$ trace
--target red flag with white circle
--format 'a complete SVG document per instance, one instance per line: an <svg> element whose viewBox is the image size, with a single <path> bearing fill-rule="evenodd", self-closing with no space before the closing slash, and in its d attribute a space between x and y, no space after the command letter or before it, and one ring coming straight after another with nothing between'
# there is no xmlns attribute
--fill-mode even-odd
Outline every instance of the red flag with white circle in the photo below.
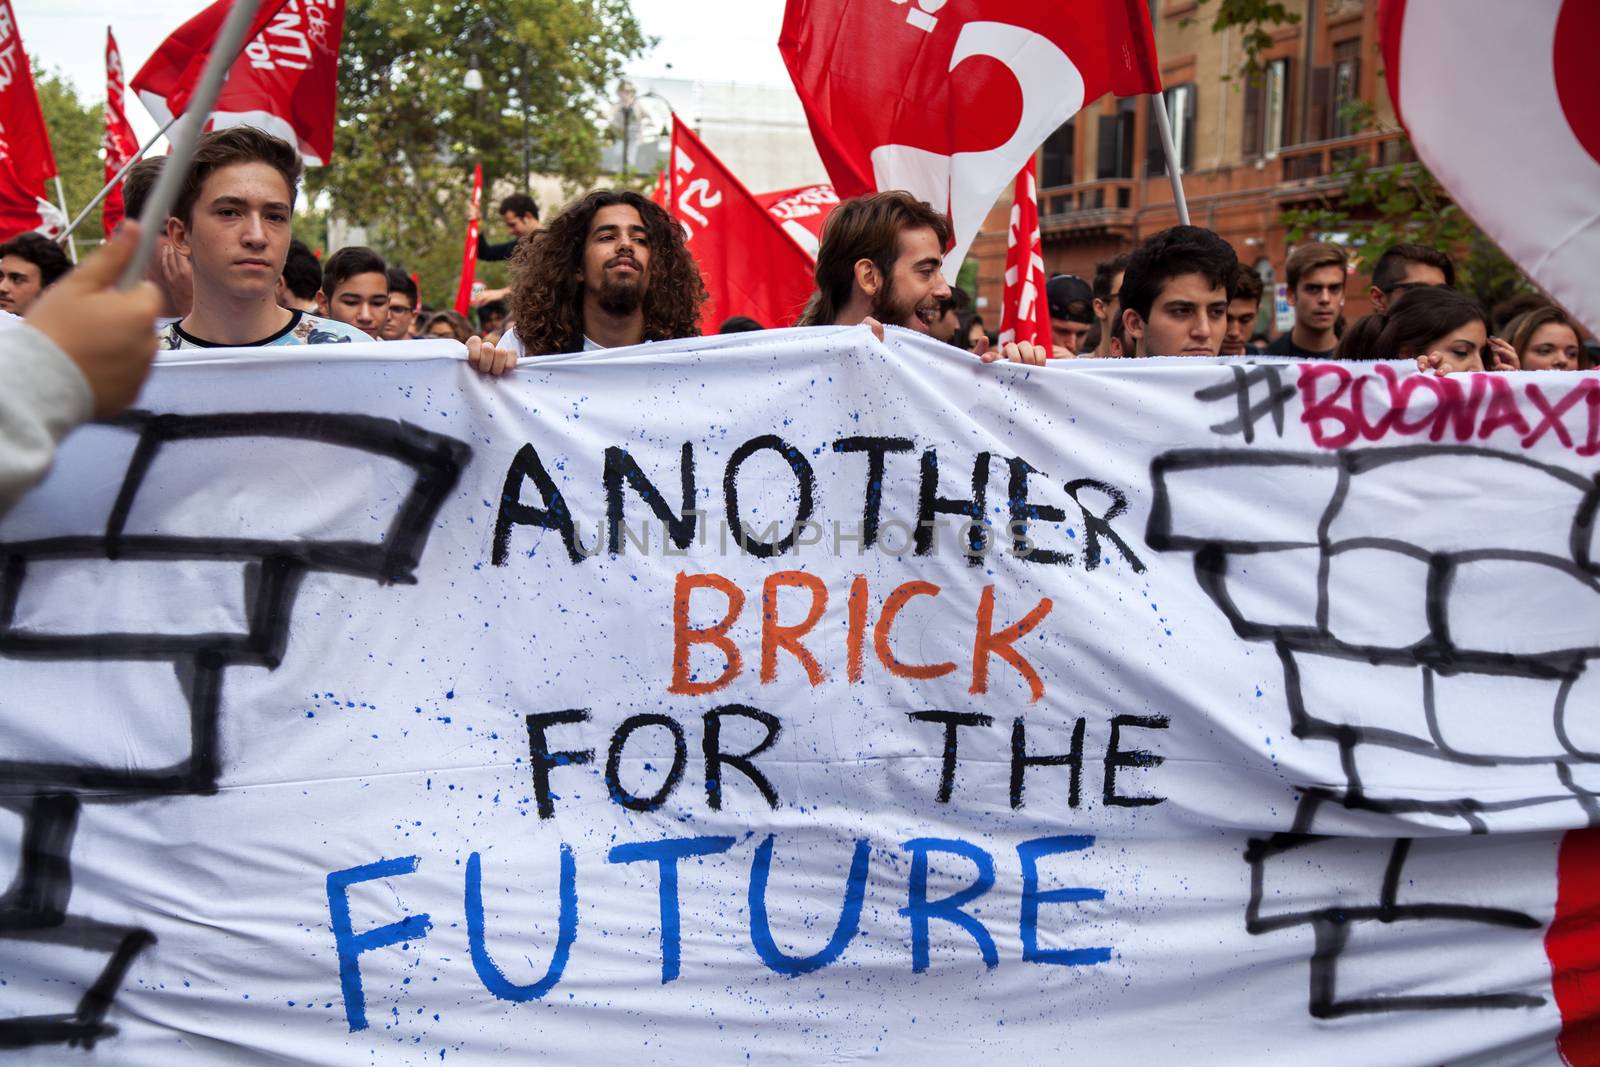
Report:
<svg viewBox="0 0 1600 1067"><path fill-rule="evenodd" d="M1417 153L1462 208L1536 282L1592 330L1600 330L1600 291L1594 283L1594 264L1600 260L1600 54L1600 4L1586 0L1385 0L1381 13L1382 41L1389 91ZM1485 63L1500 74L1486 77Z"/></svg>
<svg viewBox="0 0 1600 1067"><path fill-rule="evenodd" d="M952 279L996 198L1046 138L1084 105L1109 92L1124 96L1156 92L1161 86L1147 0L788 0L779 46L808 117L817 148L841 198L894 189L907 190L952 217L955 246L944 262L946 274Z"/></svg>

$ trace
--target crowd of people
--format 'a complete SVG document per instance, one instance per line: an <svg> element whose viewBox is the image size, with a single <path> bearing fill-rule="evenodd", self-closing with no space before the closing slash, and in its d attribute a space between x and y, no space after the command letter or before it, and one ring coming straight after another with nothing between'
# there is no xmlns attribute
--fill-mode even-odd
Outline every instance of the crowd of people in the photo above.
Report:
<svg viewBox="0 0 1600 1067"><path fill-rule="evenodd" d="M706 290L681 229L664 208L631 190L592 191L543 224L532 197L516 193L499 206L513 240L494 245L480 235L479 257L512 260L512 286L475 294L476 324L453 310L424 308L413 277L369 247L345 247L322 262L291 232L302 163L292 145L258 129L234 126L202 137L141 286L125 293L112 289L119 265L130 261L133 223L76 270L59 245L36 233L22 234L0 245L0 308L31 328L0 333L0 510L43 473L55 444L74 423L113 413L130 403L157 348L247 347L449 338L466 343L470 364L487 375L505 374L525 357L626 346L699 335ZM1195 226L1172 226L1098 266L1091 282L1060 274L1046 284L1052 345L1001 340L989 331L968 294L948 284L942 271L951 228L945 215L906 192L886 191L845 201L825 222L815 263L815 291L796 325L902 327L969 351L982 360L1044 365L1049 359L1262 354L1313 359L1413 358L1425 373L1587 369L1595 360L1573 319L1551 302L1528 294L1487 312L1455 288L1455 268L1446 251L1413 244L1395 245L1377 261L1368 295L1373 312L1346 326L1343 309L1351 268L1345 248L1320 242L1298 246L1285 265L1294 326L1274 340L1255 332L1265 291L1260 276L1215 232ZM128 219L138 218L167 160L151 157L130 169L122 191ZM741 315L722 323L721 333L761 329L762 324Z"/></svg>

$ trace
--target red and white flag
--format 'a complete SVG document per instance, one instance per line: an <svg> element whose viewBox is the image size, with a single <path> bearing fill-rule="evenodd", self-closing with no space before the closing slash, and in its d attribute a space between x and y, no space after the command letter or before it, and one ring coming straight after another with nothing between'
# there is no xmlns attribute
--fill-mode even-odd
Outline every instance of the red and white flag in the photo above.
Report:
<svg viewBox="0 0 1600 1067"><path fill-rule="evenodd" d="M1011 212L999 334L1000 343L1027 341L1043 347L1048 352L1051 348L1050 320L1046 296L1046 277L1038 215L1035 163L1031 158L1018 176Z"/></svg>
<svg viewBox="0 0 1600 1067"><path fill-rule="evenodd" d="M1109 92L1124 96L1156 92L1161 88L1146 0L788 0L779 46L807 114L816 145L839 196L849 198L876 190L905 189L951 215L955 239L945 270L952 278L998 195L1051 132L1088 103Z"/></svg>
<svg viewBox="0 0 1600 1067"><path fill-rule="evenodd" d="M813 263L806 253L690 129L674 116L672 144L672 212L681 224L709 294L702 315L702 332L712 333L727 316L749 315L766 327L790 327L804 308L813 288Z"/></svg>
<svg viewBox="0 0 1600 1067"><path fill-rule="evenodd" d="M41 227L46 221L42 209L50 206L44 195L47 181L58 172L32 75L30 61L24 49L9 0L0 0L0 239Z"/></svg>
<svg viewBox="0 0 1600 1067"><path fill-rule="evenodd" d="M1600 251L1600 5L1593 0L1385 0L1381 9L1381 35L1389 91L1419 156L1459 204L1497 244L1546 291L1593 330L1600 330L1600 289L1594 281ZM1486 78L1483 64L1515 74Z"/></svg>
<svg viewBox="0 0 1600 1067"><path fill-rule="evenodd" d="M479 163L474 170L471 204L463 255L463 267L453 309L463 316L469 316L471 311L472 290L476 279L482 194L482 167Z"/></svg>
<svg viewBox="0 0 1600 1067"><path fill-rule="evenodd" d="M325 165L333 153L339 51L345 11L345 0L266 0L207 120L208 130L248 124L295 144L308 166ZM130 85L158 123L164 124L186 107L212 45L231 6L231 0L219 0L174 32L137 73Z"/></svg>
<svg viewBox="0 0 1600 1067"><path fill-rule="evenodd" d="M106 47L107 99L103 145L105 156L105 180L108 184L138 152L140 145L126 116L124 71L120 51L109 27ZM121 183L103 200L102 213L104 232L109 237L124 217Z"/></svg>
<svg viewBox="0 0 1600 1067"><path fill-rule="evenodd" d="M831 184L818 184L764 194L757 194L756 199L806 252L814 262L819 247L823 223L841 200Z"/></svg>

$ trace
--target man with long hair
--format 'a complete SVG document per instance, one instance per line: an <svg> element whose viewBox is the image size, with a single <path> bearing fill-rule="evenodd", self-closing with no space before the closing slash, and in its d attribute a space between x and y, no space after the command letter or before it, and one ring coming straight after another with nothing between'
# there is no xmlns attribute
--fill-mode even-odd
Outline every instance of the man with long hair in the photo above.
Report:
<svg viewBox="0 0 1600 1067"><path fill-rule="evenodd" d="M815 268L816 290L797 326L868 324L881 338L883 325L893 325L932 336L952 291L942 275L944 250L950 244L950 223L944 215L906 191L886 191L845 201L830 214L824 225ZM990 353L985 340L975 351L986 363L998 360L1042 364L1048 352L1028 342L1011 342Z"/></svg>
<svg viewBox="0 0 1600 1067"><path fill-rule="evenodd" d="M469 360L475 368L492 375L506 374L521 357L619 347L699 335L699 317L706 294L697 265L685 246L682 230L660 206L632 191L600 190L568 207L542 230L521 242L514 259L511 310L514 325L494 347L475 337L468 341Z"/></svg>

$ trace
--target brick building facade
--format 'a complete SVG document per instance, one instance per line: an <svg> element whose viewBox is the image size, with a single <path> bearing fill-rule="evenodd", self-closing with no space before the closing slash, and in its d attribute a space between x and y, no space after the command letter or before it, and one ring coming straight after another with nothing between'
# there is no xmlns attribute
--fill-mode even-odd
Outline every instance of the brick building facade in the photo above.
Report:
<svg viewBox="0 0 1600 1067"><path fill-rule="evenodd" d="M1266 74L1254 82L1238 75L1244 56L1240 31L1212 32L1215 5L1189 0L1151 0L1152 24L1192 222L1215 230L1263 275L1269 296L1282 278L1289 245L1280 213L1338 191L1334 168L1351 153L1375 163L1396 163L1405 149L1381 73L1376 0L1286 0L1301 22L1269 30L1271 43L1263 52ZM1144 237L1176 223L1177 217L1149 98L1108 98L1092 103L1048 139L1037 156L1042 241L1047 272L1092 277L1095 264L1128 249ZM973 248L985 318L999 322L1010 194L994 209ZM1372 106L1379 132L1351 130L1343 105L1358 98ZM1346 314L1351 320L1368 310L1364 280L1350 286ZM1258 329L1273 334L1271 299L1264 301Z"/></svg>

